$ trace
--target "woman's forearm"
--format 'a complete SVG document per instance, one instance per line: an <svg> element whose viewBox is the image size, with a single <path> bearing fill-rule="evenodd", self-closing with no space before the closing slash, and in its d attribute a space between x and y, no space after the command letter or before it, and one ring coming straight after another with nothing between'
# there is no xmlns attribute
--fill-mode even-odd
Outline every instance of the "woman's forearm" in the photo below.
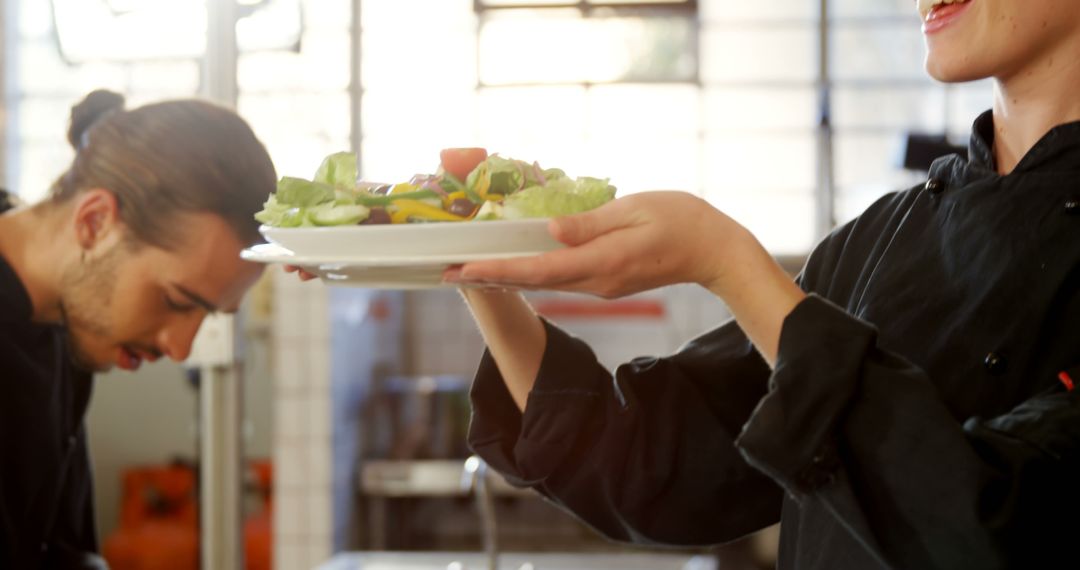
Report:
<svg viewBox="0 0 1080 570"><path fill-rule="evenodd" d="M520 292L512 291L497 291L465 288L462 292L492 356L517 407L524 412L527 399L537 376L546 345L546 333L542 322Z"/></svg>
<svg viewBox="0 0 1080 570"><path fill-rule="evenodd" d="M771 367L776 363L781 331L785 318L806 296L802 290L756 240L749 232L744 232L744 247L732 248L732 257L728 262L724 278L703 285L724 301L741 328Z"/></svg>

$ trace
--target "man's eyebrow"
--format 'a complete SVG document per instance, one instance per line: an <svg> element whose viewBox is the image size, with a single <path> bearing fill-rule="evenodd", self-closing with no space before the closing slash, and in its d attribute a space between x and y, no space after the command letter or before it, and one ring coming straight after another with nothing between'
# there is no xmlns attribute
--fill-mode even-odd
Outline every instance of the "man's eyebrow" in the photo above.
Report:
<svg viewBox="0 0 1080 570"><path fill-rule="evenodd" d="M190 301L211 313L218 312L218 307L201 296L182 286L174 283L174 287L182 294L190 300Z"/></svg>

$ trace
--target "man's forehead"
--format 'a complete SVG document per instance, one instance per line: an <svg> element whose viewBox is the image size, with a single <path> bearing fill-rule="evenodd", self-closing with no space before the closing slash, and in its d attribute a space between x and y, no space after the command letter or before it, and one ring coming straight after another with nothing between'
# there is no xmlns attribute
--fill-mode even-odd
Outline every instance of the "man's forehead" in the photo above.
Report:
<svg viewBox="0 0 1080 570"><path fill-rule="evenodd" d="M240 260L218 266L210 265L202 265L199 271L185 271L170 283L171 287L188 301L211 312L235 312L247 290L257 281L263 270L263 266Z"/></svg>

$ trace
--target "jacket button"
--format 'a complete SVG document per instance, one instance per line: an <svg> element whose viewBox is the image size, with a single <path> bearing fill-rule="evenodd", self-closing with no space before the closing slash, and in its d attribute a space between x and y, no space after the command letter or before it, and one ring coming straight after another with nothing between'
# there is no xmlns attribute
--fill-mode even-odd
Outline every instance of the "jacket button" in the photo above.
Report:
<svg viewBox="0 0 1080 570"><path fill-rule="evenodd" d="M944 191L946 186L945 182L940 179L936 178L931 178L926 182L925 187L926 191L933 195L937 195Z"/></svg>
<svg viewBox="0 0 1080 570"><path fill-rule="evenodd" d="M1067 214L1074 215L1080 215L1080 197L1074 197L1067 200L1064 205L1064 208Z"/></svg>
<svg viewBox="0 0 1080 570"><path fill-rule="evenodd" d="M989 373L996 376L1003 374L1007 368L1007 359L1002 354L995 352L991 352L984 358L984 366Z"/></svg>

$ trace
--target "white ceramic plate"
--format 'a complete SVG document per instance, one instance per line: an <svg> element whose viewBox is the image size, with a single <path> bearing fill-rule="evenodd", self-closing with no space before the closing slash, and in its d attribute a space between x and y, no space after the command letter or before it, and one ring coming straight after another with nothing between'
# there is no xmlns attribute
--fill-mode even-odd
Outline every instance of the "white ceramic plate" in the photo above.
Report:
<svg viewBox="0 0 1080 570"><path fill-rule="evenodd" d="M317 276L329 285L351 286L378 289L411 289L454 288L458 285L442 283L442 273L450 265L482 259L515 257L534 253L504 254L447 255L429 256L419 255L372 259L361 256L325 256L299 255L279 245L270 243L253 246L242 251L240 256L246 260L260 263L296 265Z"/></svg>
<svg viewBox="0 0 1080 570"><path fill-rule="evenodd" d="M451 263L478 259L528 255L556 249L563 246L548 234L547 227L549 219L468 222L439 222L412 224L363 225L311 228L281 228L262 226L259 230L267 240L283 247L297 255L327 260L404 265L424 261L431 262L435 260Z"/></svg>

